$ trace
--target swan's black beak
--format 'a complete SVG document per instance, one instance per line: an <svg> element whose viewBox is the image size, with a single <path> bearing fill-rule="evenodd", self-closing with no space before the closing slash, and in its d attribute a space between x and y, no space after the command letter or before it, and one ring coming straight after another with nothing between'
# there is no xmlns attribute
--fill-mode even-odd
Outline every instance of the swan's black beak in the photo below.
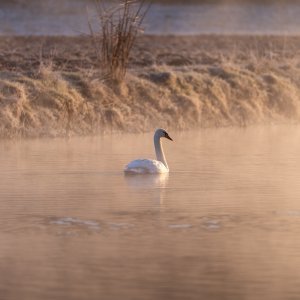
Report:
<svg viewBox="0 0 300 300"><path fill-rule="evenodd" d="M173 141L173 139L166 133L165 137L170 140Z"/></svg>

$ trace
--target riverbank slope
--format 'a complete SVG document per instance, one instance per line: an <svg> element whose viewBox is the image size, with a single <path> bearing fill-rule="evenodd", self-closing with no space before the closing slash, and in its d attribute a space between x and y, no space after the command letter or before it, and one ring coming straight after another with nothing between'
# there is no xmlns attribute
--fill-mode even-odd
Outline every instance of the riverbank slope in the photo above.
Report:
<svg viewBox="0 0 300 300"><path fill-rule="evenodd" d="M150 131L157 127L177 129L188 129L206 127L235 126L245 126L255 124L300 122L300 37L276 36L229 36L204 35L200 36L144 36L139 38L132 53L125 82L118 84L109 83L101 77L94 49L88 37L0 37L0 136L5 138L98 134L113 131L139 132Z"/></svg>

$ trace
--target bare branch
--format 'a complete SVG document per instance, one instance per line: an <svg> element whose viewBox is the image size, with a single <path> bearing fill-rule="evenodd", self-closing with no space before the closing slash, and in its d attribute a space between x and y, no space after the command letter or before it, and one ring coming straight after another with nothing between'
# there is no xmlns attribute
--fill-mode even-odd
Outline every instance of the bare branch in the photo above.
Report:
<svg viewBox="0 0 300 300"><path fill-rule="evenodd" d="M92 23L89 19L88 26L89 24L90 35L94 45L102 72L105 77L109 77L113 80L122 81L126 74L130 53L133 46L138 35L141 31L141 25L145 16L150 8L150 3L146 0L136 1L138 0L123 0L119 5L115 6L106 7L102 0L95 1L95 6L97 18L97 25L99 25L100 30L94 30Z"/></svg>

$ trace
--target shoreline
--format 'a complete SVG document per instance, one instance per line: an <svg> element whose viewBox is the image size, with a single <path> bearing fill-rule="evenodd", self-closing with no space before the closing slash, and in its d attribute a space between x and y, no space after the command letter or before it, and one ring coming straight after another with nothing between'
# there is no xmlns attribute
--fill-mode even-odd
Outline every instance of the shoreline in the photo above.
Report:
<svg viewBox="0 0 300 300"><path fill-rule="evenodd" d="M300 36L240 35L204 35L191 36L166 36L146 35L138 38L130 59L127 75L123 83L111 85L101 79L94 49L88 37L42 36L0 36L0 138L52 137L70 135L93 135L112 131L121 132L145 132L157 127L163 127L181 130L211 127L246 126L259 124L298 123L300 118Z"/></svg>

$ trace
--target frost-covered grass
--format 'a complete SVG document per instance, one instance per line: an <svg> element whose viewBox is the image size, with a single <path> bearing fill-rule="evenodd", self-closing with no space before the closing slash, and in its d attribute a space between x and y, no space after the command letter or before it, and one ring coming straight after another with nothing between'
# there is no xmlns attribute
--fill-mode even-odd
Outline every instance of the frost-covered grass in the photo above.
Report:
<svg viewBox="0 0 300 300"><path fill-rule="evenodd" d="M128 75L122 83L109 84L100 80L97 67L93 66L92 47L81 51L77 40L65 38L65 42L59 49L56 43L57 38L49 39L47 49L52 47L56 49L56 54L43 53L46 63L41 64L38 44L30 43L32 51L22 52L22 48L27 48L28 40L16 38L10 41L15 44L15 52L11 53L3 47L0 57L0 136L13 138L18 136L26 137L77 135L95 134L114 131L151 131L157 127L177 129L229 126L245 126L253 124L260 124L290 122L300 122L300 57L298 49L300 38L288 38L282 43L273 37L268 40L240 37L231 38L207 37L146 37L140 40L139 47L135 49L131 58ZM188 46L188 50L183 49L183 45Z"/></svg>

